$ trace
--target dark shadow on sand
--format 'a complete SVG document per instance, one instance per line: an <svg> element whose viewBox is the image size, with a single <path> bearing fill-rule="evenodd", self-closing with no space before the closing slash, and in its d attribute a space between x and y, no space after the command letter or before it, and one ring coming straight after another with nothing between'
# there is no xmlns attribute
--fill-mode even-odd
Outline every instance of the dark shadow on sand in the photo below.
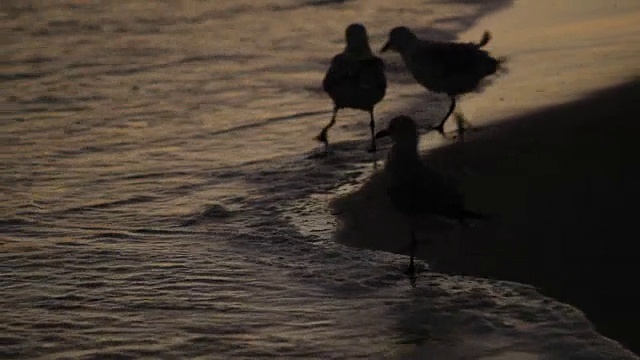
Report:
<svg viewBox="0 0 640 360"><path fill-rule="evenodd" d="M533 284L543 293L580 308L604 335L615 339L636 353L640 353L640 333L636 328L640 320L640 295L636 272L639 255L637 243L640 236L637 223L640 176L638 169L640 96L640 81L636 80L591 95L580 100L503 121L468 136L465 143L456 143L431 151L424 160L459 177L470 207L490 214L491 222L472 228L447 230L440 228L440 236L424 230L422 238L432 240L423 244L418 257L428 260L434 271L501 279ZM378 173L359 190L334 202L334 209L341 224L335 239L353 245L402 253L408 240L387 204L378 205L377 211L372 204L384 201L384 181Z"/></svg>

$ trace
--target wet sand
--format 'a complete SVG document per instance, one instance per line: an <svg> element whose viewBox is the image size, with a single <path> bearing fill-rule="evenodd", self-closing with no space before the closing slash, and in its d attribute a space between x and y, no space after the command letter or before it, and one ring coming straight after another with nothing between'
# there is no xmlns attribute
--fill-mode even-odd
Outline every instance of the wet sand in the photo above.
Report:
<svg viewBox="0 0 640 360"><path fill-rule="evenodd" d="M536 285L546 294L581 308L604 334L617 339L636 352L640 351L640 334L633 329L640 320L638 286L635 269L637 260L636 241L640 238L637 223L640 175L637 171L637 155L640 149L637 138L640 127L634 116L640 112L640 81L634 81L599 92L583 99L506 121L487 130L485 134L464 143L441 148L431 153L426 160L445 165L452 171L464 168L471 174L461 180L471 206L492 216L492 223L465 231L463 243L455 255L439 257L424 246L421 253L425 258L436 257L439 271L450 272L512 280Z"/></svg>
<svg viewBox="0 0 640 360"><path fill-rule="evenodd" d="M420 236L422 242L418 257L429 262L434 271L502 279L534 284L543 293L579 307L604 335L615 339L636 353L640 353L640 335L634 328L640 321L638 286L635 268L637 257L635 242L640 238L636 220L640 178L637 169L640 99L639 41L632 36L640 32L639 6L625 0L606 6L593 2L584 2L584 7L574 11L566 8L576 1L563 1L554 6L523 1L513 8L482 21L474 31L489 28L494 32L496 41L491 52L509 54L510 73L498 79L483 93L462 101L461 109L482 131L469 133L464 143L449 143L426 152L424 160L456 177L461 183L471 208L487 213L492 219L471 229L427 223ZM349 245L404 253L408 243L408 227L393 210L384 195L385 178L378 172L358 191L336 200L333 205L340 224L336 239ZM429 133L421 139L428 146L437 135Z"/></svg>

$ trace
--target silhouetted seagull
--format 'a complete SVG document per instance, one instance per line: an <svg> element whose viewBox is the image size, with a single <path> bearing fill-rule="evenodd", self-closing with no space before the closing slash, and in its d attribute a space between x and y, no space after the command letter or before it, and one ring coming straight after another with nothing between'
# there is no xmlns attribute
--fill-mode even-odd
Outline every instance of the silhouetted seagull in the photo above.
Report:
<svg viewBox="0 0 640 360"><path fill-rule="evenodd" d="M377 133L376 138L391 136L393 144L388 154L385 169L389 182L387 192L392 204L397 210L408 218L412 224L410 250L410 263L407 272L414 287L416 278L414 262L414 258L417 245L413 223L413 217L424 214L428 214L458 221L462 224L465 219L482 219L484 216L465 208L462 194L454 183L450 181L442 174L422 162L418 154L418 135L415 122L409 116L397 116L390 121L388 128Z"/></svg>
<svg viewBox="0 0 640 360"><path fill-rule="evenodd" d="M406 27L396 27L390 31L388 41L380 51L394 50L400 53L406 66L418 83L422 85L430 91L447 94L451 100L451 104L444 118L432 128L444 135L444 124L453 111L456 105L456 96L471 92L478 88L478 84L484 78L497 72L502 61L494 58L488 52L480 49L490 41L491 37L490 32L485 32L479 43L465 43L441 42L418 39L414 33Z"/></svg>
<svg viewBox="0 0 640 360"><path fill-rule="evenodd" d="M344 108L352 108L366 111L370 113L371 145L370 151L376 151L375 134L375 125L373 111L376 104L382 100L385 94L387 85L384 70L384 62L378 57L374 56L369 46L368 37L365 27L360 24L350 24L346 30L346 46L344 51L334 57L323 81L323 90L329 94L334 104L332 117L328 125L324 127L320 133L315 139L325 143L325 149L328 145L327 132L334 124L338 110Z"/></svg>

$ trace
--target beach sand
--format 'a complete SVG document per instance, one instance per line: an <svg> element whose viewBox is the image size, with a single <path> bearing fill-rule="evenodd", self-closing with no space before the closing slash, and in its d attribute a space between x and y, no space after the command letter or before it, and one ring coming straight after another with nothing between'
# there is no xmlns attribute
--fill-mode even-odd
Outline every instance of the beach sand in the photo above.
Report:
<svg viewBox="0 0 640 360"><path fill-rule="evenodd" d="M640 2L629 0L605 2L597 0L563 0L552 3L518 0L510 8L481 19L472 29L459 35L463 39L477 38L486 29L492 32L493 38L487 47L494 55L507 57L508 74L499 77L480 94L465 96L460 103L460 109L473 123L502 122L505 118L578 99L597 90L614 86L640 75Z"/></svg>
<svg viewBox="0 0 640 360"><path fill-rule="evenodd" d="M490 216L490 220L469 229L430 222L420 233L421 245L418 258L426 260L434 271L510 280L533 284L543 293L580 308L604 335L615 339L636 353L640 353L640 334L635 327L640 321L635 242L640 238L636 220L640 178L637 165L640 94L640 3L636 1L599 2L560 1L552 5L527 0L517 2L514 7L481 21L474 32L487 28L494 32L495 41L490 47L492 53L509 55L509 73L496 80L484 93L462 100L462 110L482 131L468 133L465 143L450 143L437 148L429 148L431 133L423 137L426 161L457 178L466 194L469 206ZM408 243L408 228L386 199L384 176L379 171L357 191L337 199L332 203L340 225L335 237L338 241L354 246L404 253Z"/></svg>

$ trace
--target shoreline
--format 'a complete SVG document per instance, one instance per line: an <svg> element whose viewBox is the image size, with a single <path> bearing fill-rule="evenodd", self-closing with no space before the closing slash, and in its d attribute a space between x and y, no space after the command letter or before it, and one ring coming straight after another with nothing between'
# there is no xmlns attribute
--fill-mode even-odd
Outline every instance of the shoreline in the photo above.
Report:
<svg viewBox="0 0 640 360"><path fill-rule="evenodd" d="M635 275L635 242L639 235L632 208L640 198L640 174L635 172L637 148L636 135L640 130L640 124L627 118L626 114L640 113L640 81L632 81L613 88L597 92L580 100L508 119L469 136L464 143L454 143L431 151L423 156L424 160L445 172L457 176L470 208L487 214L491 220L471 228L459 227L432 221L422 223L418 233L419 243L417 259L428 261L434 272L512 281L537 286L541 293L572 305L584 312L602 335L613 339L638 355L640 336L634 327L640 320L636 305L640 302ZM406 254L410 229L388 200L383 172L378 170L358 191L335 199L331 205L340 225L334 236L337 242L356 247Z"/></svg>
<svg viewBox="0 0 640 360"><path fill-rule="evenodd" d="M461 229L432 222L423 224L423 242L429 242L418 249L418 259L427 260L436 272L467 275L519 282L537 286L542 293L574 306L583 311L600 333L640 355L640 335L635 334L634 325L640 323L640 313L635 308L640 296L635 294L633 240L639 237L630 208L640 196L635 184L640 183L640 175L634 173L636 135L640 127L631 116L640 113L640 62L635 54L640 53L640 41L632 39L640 30L640 23L634 20L640 13L640 4L625 0L611 5L595 1L581 2L582 7L572 13L570 5L576 1L563 0L554 7L527 0L481 19L469 30L457 35L464 40L485 29L492 30L495 38L487 47L492 54L509 56L509 73L498 78L480 94L470 94L461 101L461 110L481 132L469 132L464 143L448 143L432 133L421 137L425 161L458 178L471 208L491 214L490 223ZM337 242L353 246L404 254L409 232L401 217L392 210L384 191L384 180L378 171L355 193L335 199L332 206L340 225L334 236ZM409 114L425 105L413 104L403 112Z"/></svg>
<svg viewBox="0 0 640 360"><path fill-rule="evenodd" d="M640 350L640 336L634 328L640 321L640 313L635 309L640 300L635 283L635 260L633 243L640 235L635 223L633 206L640 197L636 184L640 183L640 174L634 173L638 145L634 138L640 129L640 125L625 116L640 113L640 81L633 81L594 94L583 99L507 120L461 144L454 144L435 150L426 156L426 161L447 165L450 171L465 169L472 174L461 181L471 207L487 212L495 218L495 224L465 231L463 249L454 256L439 257L425 248L419 253L426 258L436 256L440 268L447 273L457 273L522 282L539 287L542 293L571 304L582 310L603 335L612 337L637 354Z"/></svg>

